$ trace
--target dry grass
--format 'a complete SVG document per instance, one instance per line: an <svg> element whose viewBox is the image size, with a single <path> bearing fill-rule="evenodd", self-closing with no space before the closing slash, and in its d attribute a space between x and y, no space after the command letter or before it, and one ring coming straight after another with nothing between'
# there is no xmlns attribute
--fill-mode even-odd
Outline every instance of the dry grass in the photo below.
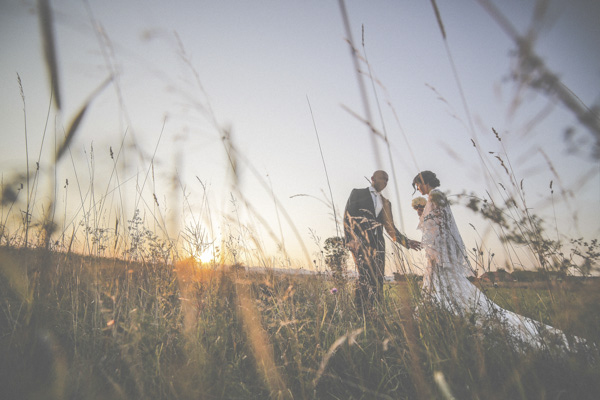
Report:
<svg viewBox="0 0 600 400"><path fill-rule="evenodd" d="M267 398L443 398L446 389L457 398L539 398L540 392L549 399L561 394L571 398L593 398L598 389L598 363L589 361L600 355L581 348L568 353L536 351L507 339L503 329L492 322L480 329L414 297L413 281L387 285L385 300L373 313L360 314L353 303L352 281L339 287L336 294L329 292L334 282L323 276L296 276L248 272L239 268L205 270L189 259L174 266L141 263L4 247L0 251L2 306L0 340L3 393L18 398L84 398L149 398L153 399L230 398L258 399ZM600 323L597 283L585 284L554 290L554 303L540 315L540 310L526 309L544 296L545 288L504 287L487 289L490 296L506 298L503 306L536 313L554 324L570 323L569 332L599 341Z"/></svg>
<svg viewBox="0 0 600 400"><path fill-rule="evenodd" d="M231 234L220 250L221 262L201 264L193 258L212 245L205 221L211 221L210 205L205 200L201 210L190 210L194 221L175 237L170 237L155 192L144 205L141 188L131 205L122 197L112 210L105 206L109 193L121 191L122 182L118 170L120 151L109 150L115 166L106 192L88 202L81 199L79 221L63 219L63 228L58 226L54 201L41 205L38 200L39 170L30 183L29 148L27 152L27 172L2 183L0 234L0 393L7 398L150 399L421 399L442 398L479 399L595 398L600 391L600 356L596 347L536 350L513 340L505 327L487 315L477 327L467 318L455 317L421 298L418 281L387 284L384 301L369 313L355 307L352 282L339 275L334 282L329 275L295 276L275 273L262 248L260 234L230 218L238 235ZM599 344L600 340L600 292L597 279L581 283L555 282L500 283L498 287L480 286L501 306L542 321ZM564 257L560 243L548 239L528 205L506 154L491 159L500 163L509 184L497 190L505 206L471 197L470 208L491 220L509 253L516 242L531 251L541 271L577 269L588 275L598 262L597 244ZM271 195L284 220L291 221L269 185L233 141L228 131L220 126L209 104L204 111L222 138L232 173L232 188L240 204L274 238L276 230L246 200L240 190L238 170L242 165L257 177L261 187ZM40 1L46 58L56 110L62 109L51 12L48 1ZM368 59L361 56L349 38L366 117L359 117L369 129L378 161L376 140L387 139L387 132L379 133L373 124L361 67ZM95 96L94 92L75 115L58 146L51 169L69 153L69 146ZM267 267L265 272L249 272L237 263L247 257ZM471 258L484 271L491 265L482 251ZM477 147L486 174L492 175L485 151ZM139 182L154 178L154 157ZM442 13L431 1L445 41ZM538 72L542 81L554 78L542 64ZM524 61L536 57L525 45L520 48ZM590 118L584 108L574 107L577 118ZM351 32L342 0L341 7L347 32ZM49 187L57 187L53 173ZM597 129L596 120L585 126ZM194 70L200 92L204 90ZM309 263L308 250L300 240ZM130 216L122 210L133 208Z"/></svg>

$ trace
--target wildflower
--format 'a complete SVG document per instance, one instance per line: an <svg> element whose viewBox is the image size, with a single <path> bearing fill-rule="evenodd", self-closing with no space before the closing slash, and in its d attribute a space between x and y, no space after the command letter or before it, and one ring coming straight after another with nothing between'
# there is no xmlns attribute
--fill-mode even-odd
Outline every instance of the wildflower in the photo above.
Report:
<svg viewBox="0 0 600 400"><path fill-rule="evenodd" d="M337 287L336 289L335 287L330 290L330 291L332 294L336 294L338 290L337 291Z"/></svg>

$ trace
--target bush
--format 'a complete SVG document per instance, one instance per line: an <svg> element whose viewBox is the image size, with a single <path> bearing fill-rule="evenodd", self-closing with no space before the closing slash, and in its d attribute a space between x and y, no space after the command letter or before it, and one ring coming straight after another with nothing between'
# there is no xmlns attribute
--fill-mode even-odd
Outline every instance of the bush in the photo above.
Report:
<svg viewBox="0 0 600 400"><path fill-rule="evenodd" d="M325 263L331 272L333 277L336 282L344 282L346 279L346 264L348 257L348 252L344 244L344 240L340 237L330 237L325 240L324 250L325 252Z"/></svg>

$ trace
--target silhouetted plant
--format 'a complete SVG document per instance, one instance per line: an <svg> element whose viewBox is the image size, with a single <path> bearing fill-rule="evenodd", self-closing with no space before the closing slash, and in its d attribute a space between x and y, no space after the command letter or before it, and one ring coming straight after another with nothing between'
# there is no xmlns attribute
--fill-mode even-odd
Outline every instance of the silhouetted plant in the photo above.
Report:
<svg viewBox="0 0 600 400"><path fill-rule="evenodd" d="M584 276L589 276L596 269L598 269L598 264L600 260L600 244L598 239L593 239L589 242L584 240L582 237L578 239L572 239L571 243L573 246L568 262L569 267L575 268L577 270ZM574 257L578 257L582 260L578 264Z"/></svg>
<svg viewBox="0 0 600 400"><path fill-rule="evenodd" d="M325 263L331 272L334 279L339 282L345 281L346 277L346 264L348 257L348 252L344 244L343 238L339 237L331 237L326 239L324 243Z"/></svg>

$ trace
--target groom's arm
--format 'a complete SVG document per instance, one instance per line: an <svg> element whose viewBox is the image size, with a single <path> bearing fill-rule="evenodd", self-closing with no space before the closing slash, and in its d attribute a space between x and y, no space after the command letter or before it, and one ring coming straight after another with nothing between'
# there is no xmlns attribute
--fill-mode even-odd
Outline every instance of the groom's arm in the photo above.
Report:
<svg viewBox="0 0 600 400"><path fill-rule="evenodd" d="M419 250L421 245L420 242L412 240L407 237L397 229L393 221L393 217L391 209L391 204L389 200L385 199L384 206L384 227L387 232L392 238L396 242L409 249Z"/></svg>
<svg viewBox="0 0 600 400"><path fill-rule="evenodd" d="M409 242L410 240L394 226L395 234L395 241L403 246L407 248L411 248L409 246Z"/></svg>
<svg viewBox="0 0 600 400"><path fill-rule="evenodd" d="M409 239L403 234L394 226L395 231L396 235L396 242L400 243L403 246L409 249L418 250L422 249L421 248L421 243L417 241Z"/></svg>

